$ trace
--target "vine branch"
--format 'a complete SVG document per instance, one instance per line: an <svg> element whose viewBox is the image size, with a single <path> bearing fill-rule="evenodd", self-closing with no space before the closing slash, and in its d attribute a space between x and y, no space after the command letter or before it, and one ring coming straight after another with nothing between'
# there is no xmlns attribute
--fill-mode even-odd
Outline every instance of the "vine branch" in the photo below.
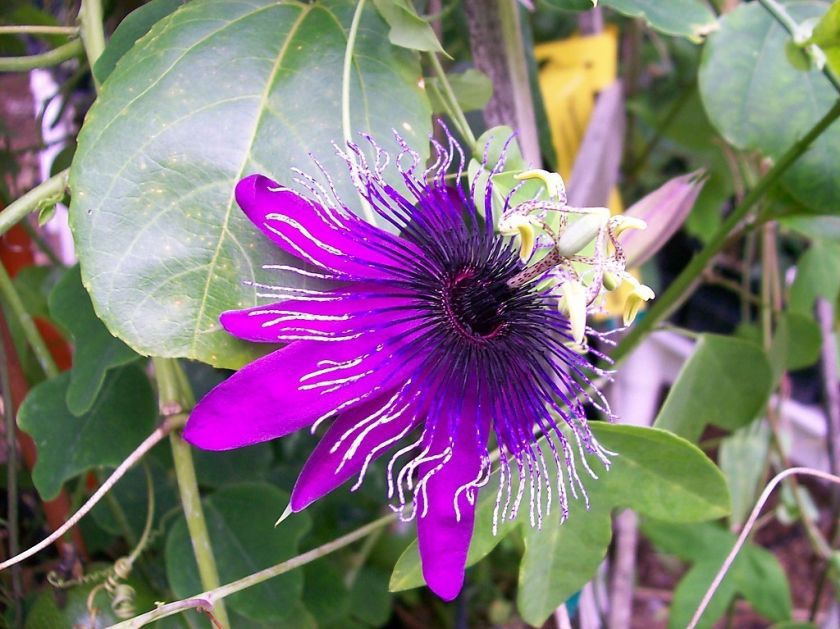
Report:
<svg viewBox="0 0 840 629"><path fill-rule="evenodd" d="M83 51L82 41L78 38L73 40L46 52L33 55L0 58L0 72L26 72L34 69L54 66L79 56Z"/></svg>
<svg viewBox="0 0 840 629"><path fill-rule="evenodd" d="M70 169L65 169L37 186L10 204L0 214L0 237L31 213L38 210L42 204L53 198L63 194L66 188Z"/></svg>

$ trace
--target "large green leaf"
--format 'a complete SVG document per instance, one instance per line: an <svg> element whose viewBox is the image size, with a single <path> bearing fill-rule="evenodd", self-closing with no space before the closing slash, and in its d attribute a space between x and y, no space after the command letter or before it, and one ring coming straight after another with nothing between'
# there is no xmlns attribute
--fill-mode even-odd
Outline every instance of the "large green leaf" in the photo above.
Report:
<svg viewBox="0 0 840 629"><path fill-rule="evenodd" d="M63 482L89 469L104 466L116 467L152 430L157 411L154 395L147 377L137 366L129 365L109 372L94 405L85 413L78 417L67 408L66 397L70 382L70 374L66 372L33 388L20 408L18 422L21 428L32 436L36 444L38 457L32 476L36 489L46 501L58 495Z"/></svg>
<svg viewBox="0 0 840 629"><path fill-rule="evenodd" d="M92 406L109 370L124 365L137 359L137 354L121 341L113 336L96 316L89 296L82 285L79 267L75 266L67 272L49 295L49 306L53 319L67 330L73 336L74 356L67 396L67 408L77 416L87 412Z"/></svg>
<svg viewBox="0 0 840 629"><path fill-rule="evenodd" d="M296 554L300 539L310 527L309 515L298 514L284 521L280 527L275 528L274 523L289 499L289 494L262 482L224 487L202 501L211 542L222 582L227 583L290 558ZM231 609L246 617L257 621L270 622L274 626L284 626L295 619L302 609L303 577L301 571L292 571L233 595L226 600ZM185 518L181 517L172 527L167 538L165 554L168 581L176 597L183 598L202 592Z"/></svg>
<svg viewBox="0 0 840 629"><path fill-rule="evenodd" d="M705 427L710 424L730 430L734 430L751 422L759 413L770 395L773 379L770 365L765 354L757 344L737 338L707 334L700 338L691 357L682 368L661 409L655 423L656 427L671 431L695 442L699 439Z"/></svg>
<svg viewBox="0 0 840 629"><path fill-rule="evenodd" d="M701 95L711 121L721 134L738 149L757 150L776 159L812 127L837 100L837 92L819 71L802 72L793 67L786 58L784 47L790 36L759 3L743 3L720 19L720 29L710 36L703 53L699 77ZM795 199L807 208L833 214L840 203L840 180L836 176L836 165L840 160L840 125L834 123L784 175L782 183ZM799 22L818 17L825 13L829 3L817 0L786 2L787 11Z"/></svg>
<svg viewBox="0 0 840 629"><path fill-rule="evenodd" d="M624 15L643 19L650 27L665 34L686 37L696 41L714 29L716 22L715 16L706 3L698 0L599 0L543 0L547 5L561 10L576 11L590 10L597 5L609 7Z"/></svg>
<svg viewBox="0 0 840 629"><path fill-rule="evenodd" d="M599 472L599 480L590 479L581 471L589 494L590 510L585 510L581 500L572 503L569 520L561 525L555 516L543 522L542 530L532 529L528 523L527 506L523 508L518 519L502 528L495 537L492 533L492 514L495 506L496 492L492 483L483 489L477 507L475 530L467 563L470 565L485 555L515 526L524 524L526 550L520 569L518 606L523 619L539 627L552 611L591 578L606 553L611 537L610 514L614 508L629 507L649 516L676 522L685 522L721 517L729 511L729 497L725 482L720 472L703 453L683 439L661 430L624 425L592 423L593 432L604 447L618 453L609 472ZM409 589L423 584L416 541L404 553L395 567L390 586L392 590ZM553 461L547 445L541 441L547 461ZM552 464L549 464L549 477L553 477Z"/></svg>
<svg viewBox="0 0 840 629"><path fill-rule="evenodd" d="M152 0L133 11L122 20L111 36L105 49L94 65L93 72L96 79L101 83L105 81L111 73L120 59L134 44L137 40L148 32L153 25L174 11L183 4L185 0Z"/></svg>
<svg viewBox="0 0 840 629"><path fill-rule="evenodd" d="M661 0L602 0L601 5L609 7L625 15L641 18L654 29L670 35L682 36L697 40L712 30L716 23L715 15L711 11L707 3L696 0L669 0L665 2Z"/></svg>
<svg viewBox="0 0 840 629"><path fill-rule="evenodd" d="M268 242L236 207L233 191L238 178L259 171L292 186L292 167L318 172L308 154L314 154L330 173L347 205L358 208L359 203L345 166L330 143L342 141L342 68L354 4L348 0L329 0L308 4L271 0L195 0L161 20L125 54L105 84L84 125L71 173L71 219L84 280L97 311L110 330L140 353L193 358L219 366L237 367L254 356L254 346L229 337L217 324L222 310L256 305L258 283L293 285L300 280L297 275L263 269L264 264L288 263L290 258ZM349 107L351 132L371 132L386 149L395 150L392 129L400 130L410 144L424 152L430 126L429 103L418 84L421 75L417 54L388 44L386 25L370 4L363 14L352 59Z"/></svg>

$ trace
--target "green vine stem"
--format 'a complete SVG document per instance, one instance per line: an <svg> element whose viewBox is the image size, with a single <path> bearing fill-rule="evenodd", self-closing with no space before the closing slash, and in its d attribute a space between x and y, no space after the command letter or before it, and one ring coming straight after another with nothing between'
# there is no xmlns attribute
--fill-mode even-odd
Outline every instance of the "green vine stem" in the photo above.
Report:
<svg viewBox="0 0 840 629"><path fill-rule="evenodd" d="M101 0L82 0L79 16L81 38L92 74L93 67L105 48L105 38L103 22L103 14ZM95 84L98 91L99 83L93 74Z"/></svg>
<svg viewBox="0 0 840 629"><path fill-rule="evenodd" d="M63 194L67 186L67 181L70 169L65 169L37 186L10 204L0 214L0 237L31 213L38 210L42 204L53 198Z"/></svg>
<svg viewBox="0 0 840 629"><path fill-rule="evenodd" d="M218 571L200 499L200 494L190 447L182 438L178 432L171 432L170 437L170 444L174 462L178 488L202 587L210 591L220 586ZM159 401L161 414L166 417L188 411L195 405L194 397L179 363L174 359L154 357L153 361L159 390ZM229 628L230 624L224 604L220 600L213 608L213 613L216 619L223 628Z"/></svg>
<svg viewBox="0 0 840 629"><path fill-rule="evenodd" d="M0 35L65 35L72 36L78 34L80 28L72 26L25 25L0 25Z"/></svg>
<svg viewBox="0 0 840 629"><path fill-rule="evenodd" d="M312 562L368 536L396 520L396 514L389 514L319 547L288 560L217 588L211 589L190 598L163 605L151 611L115 625L110 629L137 629L157 620L191 609L197 609L207 611L213 609L215 614L222 599L243 590Z"/></svg>
<svg viewBox="0 0 840 629"><path fill-rule="evenodd" d="M476 139L462 109L459 104L446 74L435 52L430 52L427 56L438 79L443 90L443 94L440 95L443 102L446 106L447 112L455 126L457 130L470 145L471 150L475 150Z"/></svg>
<svg viewBox="0 0 840 629"><path fill-rule="evenodd" d="M702 250L698 252L662 295L657 298L648 312L621 341L612 353L613 360L617 363L627 356L660 322L682 304L697 284L706 267L725 245L730 234L771 187L776 184L783 174L840 115L840 101L838 101L809 132L794 144L757 183L738 206L734 209Z"/></svg>
<svg viewBox="0 0 840 629"><path fill-rule="evenodd" d="M365 0L358 0L355 9L348 34L343 60L341 101L342 129L345 145L353 142L352 120L350 111L351 91L351 81L354 51L359 27L366 3ZM358 196L365 219L371 223L375 223L376 217L373 209L360 192Z"/></svg>
<svg viewBox="0 0 840 629"><path fill-rule="evenodd" d="M77 57L84 51L81 39L75 39L46 52L33 55L14 57L4 57L0 58L0 72L25 72L39 68L51 67Z"/></svg>
<svg viewBox="0 0 840 629"><path fill-rule="evenodd" d="M3 265L0 263L0 294L7 303L18 322L28 343L32 349L39 364L48 378L53 378L59 374L59 370L50 353L48 348L36 326L33 319L24 306L11 278Z"/></svg>

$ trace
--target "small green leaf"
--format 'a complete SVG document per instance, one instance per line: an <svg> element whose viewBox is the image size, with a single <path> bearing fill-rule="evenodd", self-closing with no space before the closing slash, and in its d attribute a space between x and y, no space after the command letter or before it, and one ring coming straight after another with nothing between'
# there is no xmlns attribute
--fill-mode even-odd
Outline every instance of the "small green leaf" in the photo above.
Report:
<svg viewBox="0 0 840 629"><path fill-rule="evenodd" d="M826 12L814 28L811 36L810 43L816 44L825 53L828 66L837 74L840 74L840 3L834 1Z"/></svg>
<svg viewBox="0 0 840 629"><path fill-rule="evenodd" d="M831 302L835 301L840 293L840 274L836 273L840 265L840 243L816 240L808 250L800 258L797 264L797 273L790 292L790 309L807 317L812 316L815 300L819 297L823 297Z"/></svg>
<svg viewBox="0 0 840 629"><path fill-rule="evenodd" d="M697 41L714 29L716 24L716 18L706 3L695 0L669 0L665 3L661 0L601 0L601 5L609 7L627 16L642 18L652 28L666 34L684 37Z"/></svg>
<svg viewBox="0 0 840 629"><path fill-rule="evenodd" d="M730 527L739 531L753 507L762 482L769 450L771 432L765 422L756 421L736 431L722 441L719 449L718 463L725 477L732 496L732 512L729 518Z"/></svg>
<svg viewBox="0 0 840 629"><path fill-rule="evenodd" d="M70 374L66 372L33 388L20 408L18 422L21 428L32 436L36 444L38 457L32 476L36 488L43 499L49 500L58 495L63 482L93 468L106 466L117 467L152 430L158 412L153 391L146 375L137 366L130 365L108 372L99 395L90 410L78 417L68 409L66 401L70 382Z"/></svg>
<svg viewBox="0 0 840 629"><path fill-rule="evenodd" d="M185 0L152 0L128 14L119 24L111 36L105 49L96 61L93 68L94 77L101 84L109 77L118 62L128 50L158 22L184 4Z"/></svg>
<svg viewBox="0 0 840 629"><path fill-rule="evenodd" d="M74 357L67 394L67 408L77 416L88 411L92 406L109 370L116 368L138 359L137 354L121 341L113 336L96 316L89 296L82 285L79 268L77 264L65 274L52 291L49 298L49 306L53 319L71 334L74 345Z"/></svg>
<svg viewBox="0 0 840 629"><path fill-rule="evenodd" d="M693 354L682 368L663 405L655 422L655 426L678 434L693 442L698 440L706 426L710 424L730 430L734 430L751 422L760 412L770 395L773 381L770 365L766 356L759 345L732 337L705 334L697 343Z"/></svg>
<svg viewBox="0 0 840 629"><path fill-rule="evenodd" d="M783 371L792 371L805 368L814 364L819 360L822 340L820 328L813 318L799 312L784 312L780 317L769 356L773 365L776 382Z"/></svg>
<svg viewBox="0 0 840 629"><path fill-rule="evenodd" d="M489 78L483 73L475 69L470 68L462 73L453 73L447 74L447 78L459 105L463 111L470 111L483 109L492 96L493 92L493 85ZM446 113L447 108L442 99L443 88L439 77L426 77L425 81L434 113Z"/></svg>
<svg viewBox="0 0 840 629"><path fill-rule="evenodd" d="M418 16L410 0L373 0L375 6L390 28L388 35L389 41L394 45L413 50L446 54L430 24L425 20Z"/></svg>
<svg viewBox="0 0 840 629"><path fill-rule="evenodd" d="M742 3L720 19L720 28L710 36L704 48L698 77L701 96L712 123L728 142L742 150L757 150L772 158L778 158L809 130L836 103L837 91L817 69L803 72L793 67L786 58L785 45L790 36L759 3ZM833 214L840 203L840 180L836 176L836 165L840 160L840 124L828 128L786 172L781 183L798 202L814 211ZM785 8L798 23L820 17L827 11L828 4L820 0L805 0L785 3Z"/></svg>
<svg viewBox="0 0 840 629"><path fill-rule="evenodd" d="M227 583L296 556L300 539L310 528L309 516L304 513L293 515L275 529L274 522L290 498L287 493L265 483L249 483L223 487L202 501L210 539L222 582ZM226 599L230 609L252 620L269 623L273 626L292 626L302 605L303 575L301 571L291 571L235 594ZM176 598L185 598L202 591L185 520L182 516L172 526L167 539L165 552L167 576Z"/></svg>

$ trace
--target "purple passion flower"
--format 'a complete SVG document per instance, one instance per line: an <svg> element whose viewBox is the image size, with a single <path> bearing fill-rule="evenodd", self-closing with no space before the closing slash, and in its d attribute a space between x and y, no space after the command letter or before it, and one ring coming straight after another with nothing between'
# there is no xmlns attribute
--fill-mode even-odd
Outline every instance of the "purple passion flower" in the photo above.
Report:
<svg viewBox="0 0 840 629"><path fill-rule="evenodd" d="M397 137L402 148L393 165L402 177L408 195L387 184L382 175L391 160L369 137L377 162L371 166L356 144L339 153L348 164L353 183L372 211L393 231L386 231L359 218L330 190L297 172L304 195L257 174L243 179L236 187L236 200L252 222L277 246L300 259L303 269L281 269L332 282L326 291L264 286L277 303L221 314L221 324L230 333L246 341L289 344L241 369L209 393L193 410L183 437L198 448L224 450L254 444L328 422L328 428L303 468L291 495L290 510L299 511L353 477L358 488L371 461L391 451L387 465L388 499L404 519L416 519L423 574L430 588L444 600L454 599L462 587L478 492L490 478L492 462L487 443L493 432L499 452L500 483L494 520L516 517L528 485L531 523L539 525L550 510L553 484L564 518L567 513L565 469L572 495L583 489L575 467L574 449L594 454L608 466L607 452L598 445L587 426L583 405L594 401L586 392L593 369L574 341L567 316L558 311L557 298L535 281L518 282L526 268L514 241L495 232L491 185L480 210L473 201L475 191L460 188L464 154L450 136L447 147L434 142L436 163L425 169L419 156ZM551 474L535 435L544 434L558 472Z"/></svg>

